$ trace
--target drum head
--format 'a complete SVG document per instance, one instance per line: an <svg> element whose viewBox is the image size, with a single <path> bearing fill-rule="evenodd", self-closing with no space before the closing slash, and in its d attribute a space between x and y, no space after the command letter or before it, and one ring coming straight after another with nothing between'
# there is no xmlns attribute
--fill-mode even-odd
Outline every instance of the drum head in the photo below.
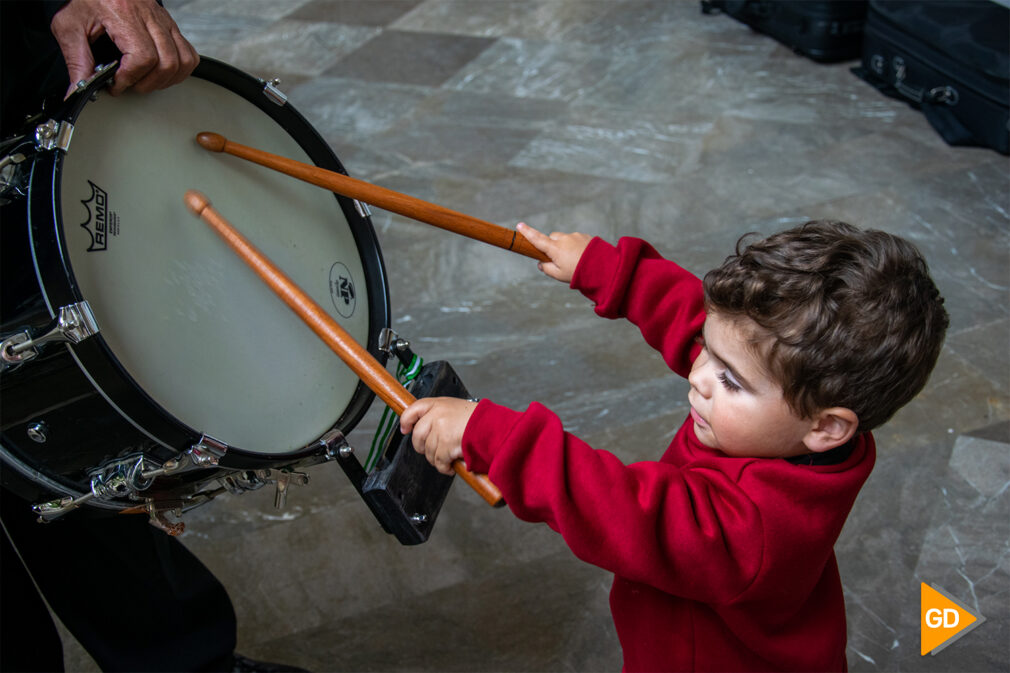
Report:
<svg viewBox="0 0 1010 673"><path fill-rule="evenodd" d="M169 90L113 97L103 93L82 108L55 187L65 261L77 293L91 305L107 350L144 396L187 427L251 454L297 453L343 419L344 431L360 417L371 397L346 365L311 332L206 225L187 211L182 198L187 189L198 189L236 227L363 345L374 346L378 330L388 322L386 290L381 258L368 221L349 221L350 203L329 192L231 156L204 151L194 140L200 131L215 131L234 141L304 162L315 163L300 140L261 108L273 102L251 102L220 81L231 69L209 61L202 71L213 65L217 83L196 75ZM332 155L324 145L308 151ZM94 373L98 388L106 384Z"/></svg>

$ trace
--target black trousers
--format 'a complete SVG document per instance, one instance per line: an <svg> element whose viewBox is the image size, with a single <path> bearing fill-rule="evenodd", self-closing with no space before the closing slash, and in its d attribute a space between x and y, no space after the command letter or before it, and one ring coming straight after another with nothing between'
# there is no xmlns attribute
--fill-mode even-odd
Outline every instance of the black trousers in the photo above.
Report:
<svg viewBox="0 0 1010 673"><path fill-rule="evenodd" d="M0 489L0 518L5 532L0 532L0 671L63 671L63 654L59 636L41 596L104 671L197 671L230 670L236 637L236 620L229 597L214 575L178 541L149 525L144 515L105 514L86 507L49 524L38 524L28 502L6 489ZM47 97L59 102L68 85L66 67L48 25L53 13L64 5L60 0L26 1L0 0L0 45L2 73L0 80L0 138L16 132L26 115L40 112ZM0 315L15 316L19 303L36 291L34 272L28 253L23 200L0 208L3 281L0 291ZM115 50L106 39L106 51L98 61L107 63Z"/></svg>
<svg viewBox="0 0 1010 673"><path fill-rule="evenodd" d="M148 524L146 515L105 514L79 510L49 524L38 524L27 502L3 489L0 514L6 534L0 536L0 671L63 671L63 652L58 633L35 585L59 619L105 671L201 671L230 670L236 638L236 618L227 592L210 571L178 541Z"/></svg>

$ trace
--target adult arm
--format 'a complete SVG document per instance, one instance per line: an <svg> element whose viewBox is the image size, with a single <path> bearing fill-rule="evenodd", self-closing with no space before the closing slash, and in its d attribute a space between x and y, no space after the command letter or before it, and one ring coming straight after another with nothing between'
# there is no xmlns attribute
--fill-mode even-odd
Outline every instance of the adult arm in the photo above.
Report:
<svg viewBox="0 0 1010 673"><path fill-rule="evenodd" d="M197 52L182 35L178 27L166 10L153 0L70 0L53 16L50 28L60 47L67 65L71 86L93 74L95 64L91 49L91 42L106 33L123 55L110 92L116 95L131 87L142 93L168 87L185 79L195 68L200 60Z"/></svg>

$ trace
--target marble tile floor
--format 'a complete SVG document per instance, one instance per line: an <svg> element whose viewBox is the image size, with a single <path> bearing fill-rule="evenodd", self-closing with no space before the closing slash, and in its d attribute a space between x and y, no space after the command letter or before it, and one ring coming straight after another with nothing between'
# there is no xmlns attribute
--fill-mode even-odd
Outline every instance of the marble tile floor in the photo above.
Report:
<svg viewBox="0 0 1010 673"><path fill-rule="evenodd" d="M1004 671L1010 669L1010 177L1007 158L989 150L947 147L916 111L875 91L848 71L852 64L817 65L724 16L704 16L690 0L170 0L165 3L198 50L263 78L279 77L291 103L311 122L353 175L506 226L521 219L549 230L578 230L607 237L642 236L698 274L719 263L742 233L774 231L811 218L830 217L905 235L923 249L951 313L952 325L940 362L926 390L877 434L880 459L837 545L849 616L849 666L852 671ZM622 660L607 605L608 574L575 559L553 532L488 507L460 483L454 486L427 544L405 548L381 531L337 468L323 465L279 512L266 490L221 499L187 514L184 541L227 585L239 618L239 650L248 656L324 671L618 671ZM518 408L536 398L558 412L572 432L631 461L657 457L687 413L686 384L671 375L628 325L600 321L582 298L540 275L531 261L373 209L388 274L393 326L426 358L452 361L471 392ZM919 656L919 582L935 583L988 618L986 623L936 656ZM355 446L368 446L379 414L377 403L349 437ZM67 648L67 670L96 670L73 642Z"/></svg>

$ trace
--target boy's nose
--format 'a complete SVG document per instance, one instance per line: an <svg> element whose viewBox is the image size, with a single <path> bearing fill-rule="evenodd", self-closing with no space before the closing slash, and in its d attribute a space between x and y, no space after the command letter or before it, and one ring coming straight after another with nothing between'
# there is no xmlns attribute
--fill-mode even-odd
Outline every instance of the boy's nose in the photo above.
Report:
<svg viewBox="0 0 1010 673"><path fill-rule="evenodd" d="M708 398L710 390L706 382L707 378L704 374L705 365L696 362L689 373L688 380L689 384L703 397Z"/></svg>

